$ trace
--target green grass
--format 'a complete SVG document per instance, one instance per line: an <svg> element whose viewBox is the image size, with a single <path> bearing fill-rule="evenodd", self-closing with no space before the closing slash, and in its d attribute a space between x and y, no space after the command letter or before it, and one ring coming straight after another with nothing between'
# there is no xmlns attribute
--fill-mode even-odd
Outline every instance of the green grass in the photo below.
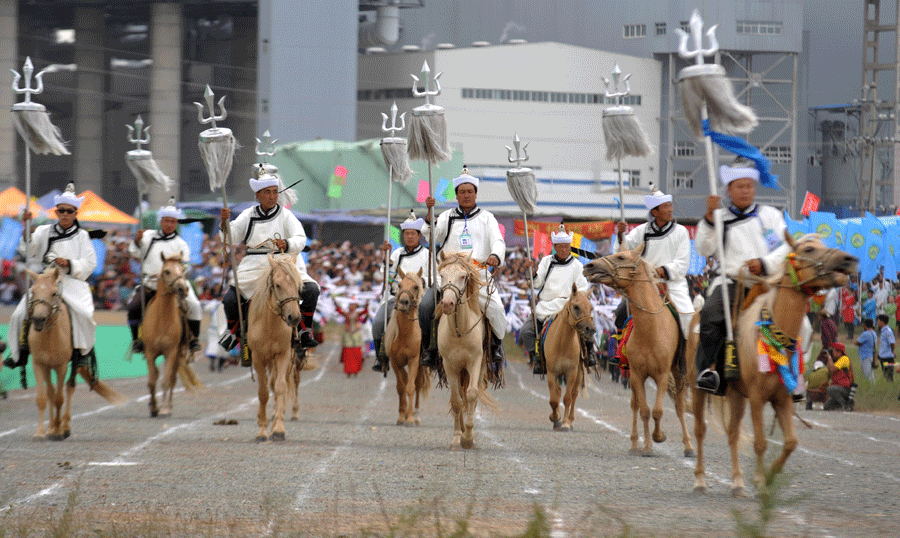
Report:
<svg viewBox="0 0 900 538"><path fill-rule="evenodd" d="M855 402L855 411L883 411L900 412L900 400L897 399L900 392L900 374L895 373L893 382L885 379L880 366L875 370L875 383L870 382L863 374L859 359L858 349L854 342L859 332L858 330L853 341L847 340L843 331L838 339L845 344L847 356L850 358L853 370L854 380L858 384L858 389ZM811 370L811 366L821 350L821 341L813 344L812 350L806 362L807 366L807 372Z"/></svg>

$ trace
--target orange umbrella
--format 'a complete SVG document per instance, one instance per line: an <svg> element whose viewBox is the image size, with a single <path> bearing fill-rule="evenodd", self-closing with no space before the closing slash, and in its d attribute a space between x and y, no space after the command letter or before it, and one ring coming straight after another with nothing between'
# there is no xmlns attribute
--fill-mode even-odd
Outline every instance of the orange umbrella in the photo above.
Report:
<svg viewBox="0 0 900 538"><path fill-rule="evenodd" d="M85 198L78 211L78 218L79 222L86 223L86 222L103 224L137 224L138 220L119 210L114 207L90 190L87 190L80 194ZM55 207L47 210L47 214L49 218L56 218Z"/></svg>
<svg viewBox="0 0 900 538"><path fill-rule="evenodd" d="M26 197L24 193L15 187L10 187L0 193L0 216L7 217L18 217L21 213L26 203ZM34 217L37 217L45 210L32 199L29 204L29 209Z"/></svg>

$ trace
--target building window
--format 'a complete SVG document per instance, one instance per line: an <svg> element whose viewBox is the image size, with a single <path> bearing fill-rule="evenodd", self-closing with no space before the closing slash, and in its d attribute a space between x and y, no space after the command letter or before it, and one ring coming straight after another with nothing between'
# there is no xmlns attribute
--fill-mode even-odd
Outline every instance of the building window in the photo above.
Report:
<svg viewBox="0 0 900 538"><path fill-rule="evenodd" d="M775 21L743 21L739 20L737 23L737 33L747 35L780 35L782 32L782 23Z"/></svg>
<svg viewBox="0 0 900 538"><path fill-rule="evenodd" d="M689 21L680 21L679 25L681 30L686 33L690 33Z"/></svg>
<svg viewBox="0 0 900 538"><path fill-rule="evenodd" d="M695 156L695 144L690 141L675 141L674 146L674 157L691 157Z"/></svg>
<svg viewBox="0 0 900 538"><path fill-rule="evenodd" d="M694 183L692 175L690 172L674 172L673 177L673 190L686 190L694 188Z"/></svg>
<svg viewBox="0 0 900 538"><path fill-rule="evenodd" d="M633 95L628 95L623 98L623 105L629 105L640 106L642 100L641 95L635 95L631 94Z"/></svg>
<svg viewBox="0 0 900 538"><path fill-rule="evenodd" d="M637 188L641 186L640 170L636 169L632 170L623 170L623 172L627 173L629 178L629 187L633 188Z"/></svg>
<svg viewBox="0 0 900 538"><path fill-rule="evenodd" d="M646 24L631 24L629 25L625 25L623 29L623 37L627 39L636 38L641 38L646 37Z"/></svg>
<svg viewBox="0 0 900 538"><path fill-rule="evenodd" d="M655 25L656 36L662 36L666 35L666 23L664 22L656 22Z"/></svg>
<svg viewBox="0 0 900 538"><path fill-rule="evenodd" d="M782 163L789 163L792 159L792 154L790 146L770 146L763 149L763 154L773 162Z"/></svg>

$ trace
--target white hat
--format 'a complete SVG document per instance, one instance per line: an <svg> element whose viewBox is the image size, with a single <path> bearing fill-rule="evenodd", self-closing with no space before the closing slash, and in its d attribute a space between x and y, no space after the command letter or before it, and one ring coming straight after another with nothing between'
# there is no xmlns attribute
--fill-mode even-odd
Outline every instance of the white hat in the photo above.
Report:
<svg viewBox="0 0 900 538"><path fill-rule="evenodd" d="M256 193L263 189L270 187L279 187L279 176L268 174L260 174L259 178L253 178L249 179L249 184L252 190Z"/></svg>
<svg viewBox="0 0 900 538"><path fill-rule="evenodd" d="M64 192L58 195L55 195L53 200L54 206L62 204L68 204L78 209L84 200L85 196L79 197L75 197L75 189L73 183L69 183L66 187Z"/></svg>
<svg viewBox="0 0 900 538"><path fill-rule="evenodd" d="M400 225L400 229L403 230L412 229L421 232L422 228L425 223L424 219L420 218L416 218L414 211L411 210L408 218Z"/></svg>
<svg viewBox="0 0 900 538"><path fill-rule="evenodd" d="M458 177L453 180L453 185L454 189L458 188L461 184L468 183L473 184L477 189L479 185L479 178L469 175L467 167L463 166L462 175Z"/></svg>
<svg viewBox="0 0 900 538"><path fill-rule="evenodd" d="M569 244L572 242L574 235L571 231L567 233L563 224L560 224L557 232L551 232L551 240L553 244Z"/></svg>
<svg viewBox="0 0 900 538"><path fill-rule="evenodd" d="M756 168L747 166L739 166L733 167L725 165L722 165L719 170L722 182L724 186L729 185L732 181L743 178L750 178L758 182L760 178L760 173Z"/></svg>
<svg viewBox="0 0 900 538"><path fill-rule="evenodd" d="M166 206L161 207L157 213L157 217L161 220L162 218L169 217L177 219L181 218L182 214L180 209L175 206L175 198L173 197L169 199L169 200Z"/></svg>
<svg viewBox="0 0 900 538"><path fill-rule="evenodd" d="M651 210L663 204L668 202L672 202L672 195L666 195L661 192L657 190L651 195L645 196L644 199L645 205L648 210Z"/></svg>

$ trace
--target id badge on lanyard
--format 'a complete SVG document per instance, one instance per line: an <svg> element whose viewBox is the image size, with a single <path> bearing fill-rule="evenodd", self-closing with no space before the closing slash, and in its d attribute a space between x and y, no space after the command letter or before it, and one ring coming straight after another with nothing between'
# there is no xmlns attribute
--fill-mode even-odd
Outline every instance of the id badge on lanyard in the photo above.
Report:
<svg viewBox="0 0 900 538"><path fill-rule="evenodd" d="M473 249L473 241L471 235L467 229L467 217L462 231L459 236L459 244L460 250L465 251Z"/></svg>

